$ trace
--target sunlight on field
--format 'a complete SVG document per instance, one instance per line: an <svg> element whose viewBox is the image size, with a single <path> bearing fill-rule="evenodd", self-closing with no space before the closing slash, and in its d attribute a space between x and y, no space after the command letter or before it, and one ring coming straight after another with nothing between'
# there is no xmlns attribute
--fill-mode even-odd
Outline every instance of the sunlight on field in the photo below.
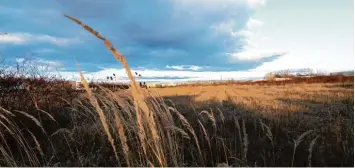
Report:
<svg viewBox="0 0 355 168"><path fill-rule="evenodd" d="M154 95L159 95L171 100L176 104L185 105L189 106L192 103L199 103L213 101L222 103L224 101L232 101L234 104L239 105L251 111L274 113L280 114L290 112L302 112L318 110L325 110L328 108L327 104L331 104L341 106L341 100L348 99L353 100L353 87L347 88L341 87L340 84L289 84L281 86L273 85L269 86L247 85L232 85L210 86L198 86L192 87L186 86L182 87L162 88L150 88L149 90Z"/></svg>

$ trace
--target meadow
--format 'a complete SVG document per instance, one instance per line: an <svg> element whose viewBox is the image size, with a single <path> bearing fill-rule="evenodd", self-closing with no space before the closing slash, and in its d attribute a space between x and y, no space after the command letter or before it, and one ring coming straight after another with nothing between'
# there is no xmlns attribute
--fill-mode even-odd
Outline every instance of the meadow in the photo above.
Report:
<svg viewBox="0 0 355 168"><path fill-rule="evenodd" d="M334 77L323 77L324 80L298 80L294 82L230 83L215 85L192 85L163 88L139 88L124 57L117 51L107 39L91 28L72 17L66 16L103 41L108 49L126 70L131 82L129 89L114 92L102 86L94 91L90 89L84 75L80 73L82 82L85 88L85 92L77 92L64 81L51 78L26 77L2 71L1 79L2 85L11 86L26 79L31 87L25 89L13 87L2 87L0 91L0 165L5 166L202 166L354 166L353 140L354 136L353 124L354 106L354 93L353 76L349 77L340 76Z"/></svg>

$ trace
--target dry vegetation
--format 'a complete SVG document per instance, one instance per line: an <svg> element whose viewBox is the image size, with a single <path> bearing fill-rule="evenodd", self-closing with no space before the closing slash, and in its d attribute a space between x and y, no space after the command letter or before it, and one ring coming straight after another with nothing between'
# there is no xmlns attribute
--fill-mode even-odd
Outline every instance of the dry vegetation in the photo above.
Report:
<svg viewBox="0 0 355 168"><path fill-rule="evenodd" d="M11 97L11 103L1 104L0 113L0 165L5 166L219 166L353 166L353 115L354 109L353 82L335 81L331 83L304 83L276 85L272 83L266 84L234 84L215 86L190 86L186 87L142 89L138 87L124 58L104 37L74 18L67 16L103 41L106 46L125 68L133 86L128 90L113 92L101 86L97 86L100 92L90 90L89 85L82 74L82 81L86 89L85 94L76 94L64 84L57 89L69 90L67 94L58 95L49 88L54 84L36 85L37 97L30 96L20 99L21 95L11 91L4 93L2 98ZM32 90L28 89L22 93L31 95Z"/></svg>
<svg viewBox="0 0 355 168"><path fill-rule="evenodd" d="M311 84L299 84L275 85L240 85L236 84L232 85L208 86L192 87L158 88L154 88L148 89L154 94L168 98L169 98L176 104L180 104L184 106L188 106L192 103L197 104L204 104L209 101L212 101L222 103L227 101L244 108L249 111L261 114L286 115L295 112L301 112L322 111L330 105L335 106L340 106L343 104L342 100L346 100L351 101L353 97L353 84L349 84L335 83L331 84L317 83Z"/></svg>

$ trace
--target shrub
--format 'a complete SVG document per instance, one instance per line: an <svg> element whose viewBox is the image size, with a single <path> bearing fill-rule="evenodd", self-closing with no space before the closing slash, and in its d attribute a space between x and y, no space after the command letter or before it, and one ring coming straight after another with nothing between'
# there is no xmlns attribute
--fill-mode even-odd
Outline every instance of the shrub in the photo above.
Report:
<svg viewBox="0 0 355 168"><path fill-rule="evenodd" d="M274 73L270 72L266 74L264 78L265 80L270 81L274 81L276 77L276 75Z"/></svg>

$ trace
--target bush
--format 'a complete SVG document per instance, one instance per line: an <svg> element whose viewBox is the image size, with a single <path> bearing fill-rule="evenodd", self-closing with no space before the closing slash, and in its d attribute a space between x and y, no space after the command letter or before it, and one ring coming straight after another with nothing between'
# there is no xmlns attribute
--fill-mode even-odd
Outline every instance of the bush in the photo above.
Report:
<svg viewBox="0 0 355 168"><path fill-rule="evenodd" d="M270 72L266 74L264 78L265 80L270 81L274 81L276 77L276 75L274 73Z"/></svg>

